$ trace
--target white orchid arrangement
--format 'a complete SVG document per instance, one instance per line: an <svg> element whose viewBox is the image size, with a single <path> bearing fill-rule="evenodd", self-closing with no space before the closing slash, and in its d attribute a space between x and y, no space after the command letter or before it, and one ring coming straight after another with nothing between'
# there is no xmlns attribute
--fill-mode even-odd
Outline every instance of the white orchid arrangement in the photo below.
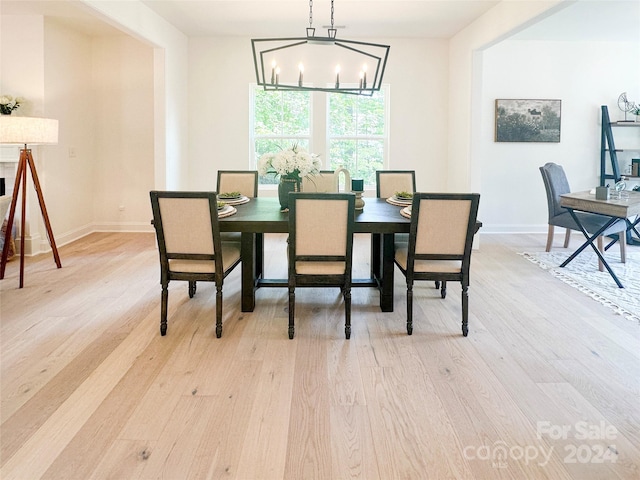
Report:
<svg viewBox="0 0 640 480"><path fill-rule="evenodd" d="M304 177L312 176L318 174L321 167L320 156L309 152L295 144L289 148L276 153L267 153L261 156L258 161L258 171L261 176L269 174L279 175L283 177L292 178L300 180Z"/></svg>
<svg viewBox="0 0 640 480"><path fill-rule="evenodd" d="M0 112L3 114L11 114L12 111L18 108L23 100L22 98L15 98L9 95L2 95L0 98Z"/></svg>

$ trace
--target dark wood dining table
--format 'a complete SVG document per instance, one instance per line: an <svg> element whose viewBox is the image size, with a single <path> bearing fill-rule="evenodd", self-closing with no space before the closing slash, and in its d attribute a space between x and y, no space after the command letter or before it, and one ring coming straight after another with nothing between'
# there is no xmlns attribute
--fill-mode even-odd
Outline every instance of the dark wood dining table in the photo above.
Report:
<svg viewBox="0 0 640 480"><path fill-rule="evenodd" d="M280 211L278 199L271 197L251 198L248 203L236 205L237 212L233 215L220 219L220 230L227 232L241 232L242 284L242 293L241 308L243 312L254 311L256 289L262 287L288 287L287 279L274 279L264 278L263 235L267 233L288 233L288 213ZM352 282L353 287L376 287L380 293L380 307L383 312L392 312L394 304L394 234L399 233L409 233L410 219L402 216L400 212L403 207L390 204L385 199L375 198L365 198L364 210L356 211L354 233L372 233L372 243L371 274L370 278L354 278ZM476 232L482 224L477 221Z"/></svg>
<svg viewBox="0 0 640 480"><path fill-rule="evenodd" d="M242 294L241 307L244 312L253 311L255 306L255 289L262 287L287 287L287 279L276 279L264 278L263 233L288 233L288 212L281 212L278 199L270 197L252 198L248 203L235 206L238 211L234 215L220 219L220 231L241 232L242 282ZM372 198L367 200L363 210L356 212L354 232L359 233L378 233L376 237L380 243L379 248L374 247L371 251L380 253L371 257L371 278L353 278L353 287L376 287L380 292L380 309L385 312L393 312L394 250L394 233L409 232L410 220L400 214L401 207L389 204L384 199Z"/></svg>

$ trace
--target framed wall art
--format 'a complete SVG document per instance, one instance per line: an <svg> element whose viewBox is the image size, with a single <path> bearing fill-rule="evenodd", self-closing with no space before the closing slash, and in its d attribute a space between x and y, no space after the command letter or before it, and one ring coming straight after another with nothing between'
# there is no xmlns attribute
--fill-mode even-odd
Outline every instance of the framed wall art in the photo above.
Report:
<svg viewBox="0 0 640 480"><path fill-rule="evenodd" d="M560 142L561 110L561 100L515 99L495 99L495 142L542 142L547 143Z"/></svg>

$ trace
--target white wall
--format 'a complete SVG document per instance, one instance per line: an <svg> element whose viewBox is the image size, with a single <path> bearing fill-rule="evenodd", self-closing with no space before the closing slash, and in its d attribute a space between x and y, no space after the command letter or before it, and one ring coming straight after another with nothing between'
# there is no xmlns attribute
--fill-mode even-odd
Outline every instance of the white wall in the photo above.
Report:
<svg viewBox="0 0 640 480"><path fill-rule="evenodd" d="M95 206L94 219L96 230L138 230L143 225L148 226L151 217L149 193L154 187L154 53L152 48L135 39L124 36L96 38L93 42L92 88L94 97L92 115L95 122L93 158L86 159L95 163L95 171L93 200Z"/></svg>
<svg viewBox="0 0 640 480"><path fill-rule="evenodd" d="M94 218L93 198L96 190L94 184L96 159L94 153L94 99L91 76L92 52L91 38L59 25L55 20L46 19L44 33L44 72L39 80L44 85L47 111L46 115L59 121L59 145L42 147L41 152L47 156L39 170L48 211L57 245L61 245L91 231ZM49 247L43 228L39 246L34 246L36 251L45 251ZM33 221L39 219L39 212L31 216Z"/></svg>
<svg viewBox="0 0 640 480"><path fill-rule="evenodd" d="M632 99L640 99L640 42L565 42L505 41L485 51L483 57L481 116L479 141L476 146L481 170L483 231L516 232L546 231L547 219L546 195L538 168L548 161L563 165L573 190L589 189L599 184L600 146L600 105L608 105L612 121L620 119L623 114L617 107L617 96L626 90ZM501 98L561 99L561 143L494 143L495 113L494 100ZM636 128L621 133L635 135L635 147L640 149L640 129ZM616 146L623 146L622 139Z"/></svg>
<svg viewBox="0 0 640 480"><path fill-rule="evenodd" d="M249 145L249 85L255 81L250 38L191 38L189 44L189 176L191 189L215 189L217 169L249 168L253 154ZM447 42L442 40L370 39L374 42L392 45L385 75L384 82L392 85L390 92L391 102L389 169L416 169L418 188L424 190L442 190L446 186L448 63ZM317 124L324 123L323 112L314 112ZM316 149L314 153L326 154Z"/></svg>

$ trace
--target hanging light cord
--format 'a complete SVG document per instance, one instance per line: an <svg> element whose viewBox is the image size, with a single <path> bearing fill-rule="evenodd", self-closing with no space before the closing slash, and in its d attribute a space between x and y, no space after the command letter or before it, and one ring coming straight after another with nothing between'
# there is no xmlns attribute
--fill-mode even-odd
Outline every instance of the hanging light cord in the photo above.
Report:
<svg viewBox="0 0 640 480"><path fill-rule="evenodd" d="M312 10L313 4L313 0L309 0L309 28L312 28L313 16Z"/></svg>

